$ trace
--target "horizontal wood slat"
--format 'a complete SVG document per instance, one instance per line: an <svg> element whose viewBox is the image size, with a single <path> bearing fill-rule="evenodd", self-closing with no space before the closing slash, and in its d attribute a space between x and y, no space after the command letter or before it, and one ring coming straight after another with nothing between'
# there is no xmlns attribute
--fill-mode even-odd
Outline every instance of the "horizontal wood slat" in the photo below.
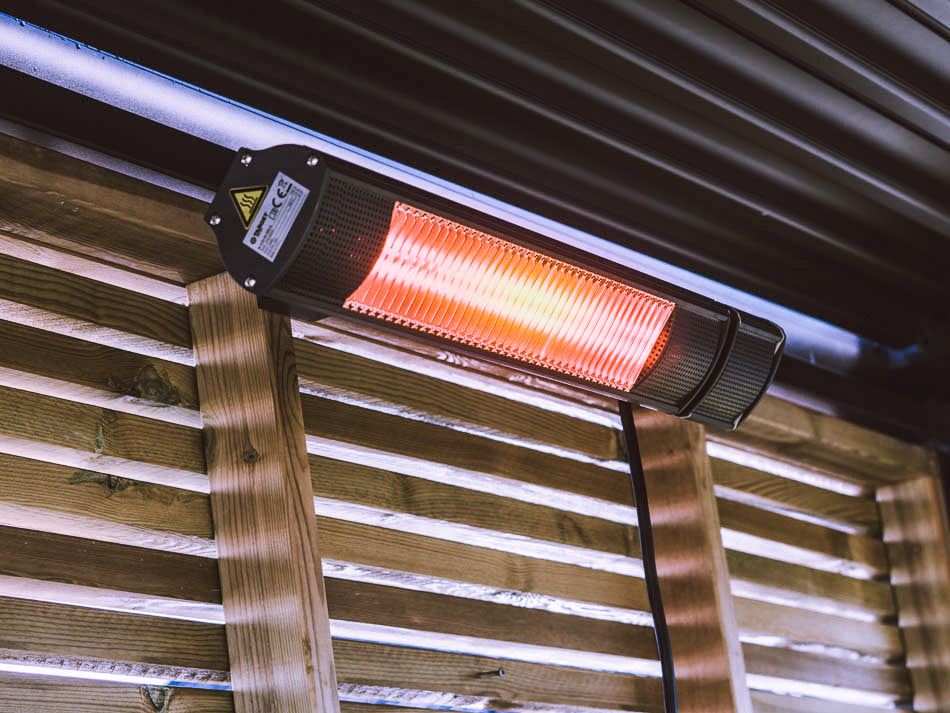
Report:
<svg viewBox="0 0 950 713"><path fill-rule="evenodd" d="M86 278L0 254L0 298L123 332L180 347L191 348L191 336L186 307Z"/></svg>
<svg viewBox="0 0 950 713"><path fill-rule="evenodd" d="M900 482L932 471L935 461L932 451L803 407L767 395L738 430L730 432L709 428L707 434L709 439L752 451L763 453L799 467L809 468L858 485L871 488L884 484Z"/></svg>
<svg viewBox="0 0 950 713"><path fill-rule="evenodd" d="M468 599L358 582L329 579L325 582L331 618L397 627L644 658L656 658L652 629ZM216 560L10 528L0 528L0 574L4 575L203 602L221 603Z"/></svg>
<svg viewBox="0 0 950 713"><path fill-rule="evenodd" d="M487 697L494 701L539 702L655 712L661 710L658 681L652 679L417 649L336 639L333 648L342 692L346 686L409 689L404 701L411 704L412 691L435 691ZM0 648L25 652L21 659L46 660L55 668L59 657L69 659L66 668L82 667L88 670L108 670L110 660L150 664L153 675L165 668L191 666L203 670L226 670L225 627L55 605L0 599ZM478 673L496 670L504 666L505 677L483 678ZM8 625L19 619L15 634Z"/></svg>
<svg viewBox="0 0 950 713"><path fill-rule="evenodd" d="M342 580L327 579L327 599L331 618L488 639L655 660L657 655L652 627L621 624L449 596Z"/></svg>
<svg viewBox="0 0 950 713"><path fill-rule="evenodd" d="M0 453L0 524L156 549L216 557L209 501L207 496L195 492L146 483L88 470L83 470Z"/></svg>
<svg viewBox="0 0 950 713"><path fill-rule="evenodd" d="M881 707L871 707L860 705L853 705L836 701L823 700L811 697L803 697L788 695L781 695L760 691L751 691L753 706L755 713L881 713Z"/></svg>
<svg viewBox="0 0 950 713"><path fill-rule="evenodd" d="M390 687L430 691L440 691L481 698L491 705L485 707L501 710L532 702L659 713L663 710L658 679L542 665L502 659L352 641L334 640L334 655L341 684L341 698L349 685ZM483 673L496 671L504 668L505 676L478 676ZM407 697L406 703L411 704L413 699Z"/></svg>
<svg viewBox="0 0 950 713"><path fill-rule="evenodd" d="M10 322L0 321L0 337L5 347L0 353L0 367L22 372L22 387L11 383L10 386L43 392L43 389L30 389L31 377L41 377L100 391L119 397L128 397L157 405L196 409L198 400L194 368L181 364L118 349Z"/></svg>
<svg viewBox="0 0 950 713"><path fill-rule="evenodd" d="M0 527L0 574L33 579L203 602L220 603L221 594L216 560L206 558L9 527Z"/></svg>
<svg viewBox="0 0 950 713"><path fill-rule="evenodd" d="M811 653L756 645L744 644L743 651L747 665L748 673L807 682L827 686L847 688L886 694L894 701L910 701L912 692L908 670L902 666L880 664L829 657Z"/></svg>
<svg viewBox="0 0 950 713"><path fill-rule="evenodd" d="M623 460L624 456L619 445L619 433L616 429L513 402L490 393L445 382L438 382L438 390L432 390L432 378L298 339L296 345L303 387L315 394L325 394L332 398L362 402L373 408L434 423L476 430L509 438L523 439L527 443L548 443L606 460ZM755 497L757 504L772 504L792 511L843 522L871 532L879 532L880 520L873 499L849 497L717 459L713 463L718 484Z"/></svg>
<svg viewBox="0 0 950 713"><path fill-rule="evenodd" d="M183 285L221 271L222 267L213 235L202 220L205 207L202 202L5 135L0 135L0 228L33 241L52 245L116 265Z"/></svg>
<svg viewBox="0 0 950 713"><path fill-rule="evenodd" d="M120 266L110 265L96 259L13 235L0 228L0 253L47 267L113 285L133 292L150 295L163 300L180 304L187 304L187 292L185 287L168 281L162 278L128 270Z"/></svg>
<svg viewBox="0 0 950 713"><path fill-rule="evenodd" d="M862 655L890 659L899 659L903 652L903 644L898 626L845 618L771 603L736 597L734 601L738 620L743 633L751 636L762 635L783 639L786 646L809 646L814 649L824 646Z"/></svg>
<svg viewBox="0 0 950 713"><path fill-rule="evenodd" d="M878 539L853 534L773 513L741 503L720 499L718 506L722 527L767 541L766 551L774 548L776 559L796 559L801 563L864 578L887 575L889 570L886 552L883 543ZM803 551L801 558L793 554L786 557L780 556L777 545ZM725 534L724 541L726 547L739 548Z"/></svg>
<svg viewBox="0 0 950 713"><path fill-rule="evenodd" d="M778 599L787 605L820 611L828 611L860 617L872 616L880 619L893 616L895 612L894 598L889 583L879 581L858 579L756 556L726 551L734 595L768 599Z"/></svg>
<svg viewBox="0 0 950 713"><path fill-rule="evenodd" d="M426 465L434 462L451 468L517 481L505 495L517 496L517 483L554 488L623 505L631 503L628 476L624 473L468 434L359 407L305 396L302 403L308 434L354 444L370 443L374 449L419 460L417 475L427 477ZM741 503L725 501L719 505L722 527L756 537L779 541L804 553L806 563L866 577L886 573L887 567L883 544L869 538L766 512ZM366 485L326 494L343 500L360 497L378 502L387 493L398 492L396 509L414 506L422 516L431 516L427 501L447 503L459 502L458 490L446 490L452 486L419 482L375 469L374 474L341 461L312 461L313 467L352 471L350 477L327 477L324 482L331 488L359 480L361 474ZM571 516L578 535L589 548L617 552L625 537L614 528L607 534L603 520L598 527L595 520ZM493 496L474 494L460 512L476 520L480 511L503 518L496 506L487 505ZM518 533L520 525L541 523L537 516L522 518L506 517ZM726 546L746 548L742 540L731 539ZM317 491L326 493L326 488L317 479ZM597 542L595 531L608 535ZM446 517L446 505L440 507L441 516ZM633 555L633 547L621 551ZM472 485L460 477L460 484ZM577 509L585 510L590 506L580 505ZM437 478L453 477L439 473ZM502 530L505 526L488 525Z"/></svg>
<svg viewBox="0 0 950 713"><path fill-rule="evenodd" d="M870 496L862 497L845 495L720 459L711 458L717 495L726 499L735 500L783 514L798 514L818 518L867 535L879 535L881 528L881 519L875 502Z"/></svg>
<svg viewBox="0 0 950 713"><path fill-rule="evenodd" d="M59 464L207 492L201 430L187 427L8 388L0 388L0 410L5 414L0 423L0 452L45 460Z"/></svg>
<svg viewBox="0 0 950 713"><path fill-rule="evenodd" d="M301 399L307 435L355 445L371 444L372 449L409 457L421 463L443 464L470 472L490 474L526 484L545 487L615 503L632 504L628 479L624 473L456 431L432 424L413 421L351 405L304 395Z"/></svg>
<svg viewBox="0 0 950 713"><path fill-rule="evenodd" d="M434 389L432 377L298 339L295 345L301 388L308 393L355 401L398 415L515 440L580 453L599 460L612 461L625 459L617 430L500 396L449 382L439 381Z"/></svg>
<svg viewBox="0 0 950 713"><path fill-rule="evenodd" d="M72 713L233 713L233 701L230 691L206 690L193 688L149 686L59 677L59 676L0 673L0 713L61 713L68 710Z"/></svg>
<svg viewBox="0 0 950 713"><path fill-rule="evenodd" d="M639 557L639 544L634 527L606 520L462 488L342 461L310 456L311 471L315 496L452 523L459 524L629 557Z"/></svg>
<svg viewBox="0 0 950 713"><path fill-rule="evenodd" d="M459 582L457 591L464 591L463 581L508 591L504 600L538 606L537 596L558 597L578 602L576 611L584 611L584 603L641 611L649 611L642 580L594 570L513 555L418 535L394 532L333 519L320 518L320 530L326 558L383 568L399 583L398 571ZM209 535L210 517L205 496L128 481L117 483L119 490L110 489L108 477L88 472L75 483L75 471L8 456L0 456L0 470L6 482L0 500L9 500L20 491L19 503L29 503L34 496L52 494L53 508L66 503L71 510L108 511L108 517L151 527L162 526L171 513L176 513L176 529L191 523L191 532ZM153 564L152 587L142 587L136 577L142 570L133 563L148 556L135 548L100 548L92 541L36 535L32 548L42 550L41 541L50 547L51 553L41 553L39 560L47 561L60 550L79 544L89 553L89 562L66 560L71 577L51 565L47 574L30 560L21 561L19 555L8 556L3 571L24 577L45 578L103 587L122 588L121 583L108 583L112 572L130 569L128 591L146 591L159 596L185 596L173 590L178 574L193 570L210 579L213 575L209 562L182 557L179 567L159 553ZM736 604L741 628L747 631L788 637L794 641L812 641L874 654L893 655L900 651L896 628L844 619L739 599ZM69 534L97 538L96 532L85 529L83 519ZM190 595L198 601L219 601L215 596ZM29 537L28 531L11 531L22 538ZM58 481L46 472L58 470ZM129 508L141 514L129 519ZM85 493L85 498L73 499L76 492ZM20 486L8 479L15 474ZM155 538L146 532L141 537Z"/></svg>
<svg viewBox="0 0 950 713"><path fill-rule="evenodd" d="M193 669L202 672L227 669L223 626L212 625L0 598L0 647L41 659L67 658L76 661L90 659L89 667L106 669L109 661L140 663L160 667ZM334 640L334 651L341 683L460 692L490 689L493 683L471 675L474 663L475 673L505 667L506 675L497 685L523 691L518 672L529 671L538 688L561 690L561 699L584 695L584 687L576 688L577 683L598 681L597 695L603 702L604 692L600 685L612 679L625 690L642 683L655 690L655 680L554 667L374 644ZM899 668L855 664L802 653L745 645L749 672L881 692L899 699L910 691L905 670ZM452 676L464 667L471 682L460 691ZM542 690L535 700L557 702ZM629 698L623 697L624 707L629 708Z"/></svg>
<svg viewBox="0 0 950 713"><path fill-rule="evenodd" d="M228 663L223 626L56 604L34 602L0 597L0 648L24 652L37 656L143 663L174 668L227 671Z"/></svg>

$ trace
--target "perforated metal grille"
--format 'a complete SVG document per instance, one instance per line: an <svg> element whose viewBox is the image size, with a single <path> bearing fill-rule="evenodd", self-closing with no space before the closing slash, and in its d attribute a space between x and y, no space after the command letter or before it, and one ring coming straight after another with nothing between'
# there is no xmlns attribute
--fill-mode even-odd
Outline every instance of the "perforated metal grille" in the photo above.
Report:
<svg viewBox="0 0 950 713"><path fill-rule="evenodd" d="M388 231L394 202L392 198L367 185L332 174L327 179L327 183L315 218L292 265L281 279L277 289L342 304L343 300L358 287L370 271L382 248Z"/></svg>
<svg viewBox="0 0 950 713"><path fill-rule="evenodd" d="M632 391L633 395L669 404L675 408L682 406L699 385L711 367L724 334L728 326L728 316L698 310L680 301L673 312L666 347L654 366L640 381Z"/></svg>
<svg viewBox="0 0 950 713"><path fill-rule="evenodd" d="M762 390L771 371L772 359L779 338L756 331L747 330L740 327L732 353L718 382L700 403L694 412L694 416L732 424L752 403Z"/></svg>

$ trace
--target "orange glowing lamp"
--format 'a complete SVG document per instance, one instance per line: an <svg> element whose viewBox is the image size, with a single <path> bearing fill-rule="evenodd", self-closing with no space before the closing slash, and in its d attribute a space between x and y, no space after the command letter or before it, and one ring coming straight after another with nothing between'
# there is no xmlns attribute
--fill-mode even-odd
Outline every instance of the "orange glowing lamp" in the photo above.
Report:
<svg viewBox="0 0 950 713"><path fill-rule="evenodd" d="M378 259L363 283L344 301L344 308L620 390L633 388L674 309L675 303L397 201L393 208L391 225Z"/></svg>
<svg viewBox="0 0 950 713"><path fill-rule="evenodd" d="M707 423L734 428L757 402L774 375L785 335L773 324L630 269L569 251L557 242L343 162L299 146L280 146L256 152L240 150L208 212L226 267L239 282L258 295L262 305L308 320L337 314L450 345L455 350Z"/></svg>

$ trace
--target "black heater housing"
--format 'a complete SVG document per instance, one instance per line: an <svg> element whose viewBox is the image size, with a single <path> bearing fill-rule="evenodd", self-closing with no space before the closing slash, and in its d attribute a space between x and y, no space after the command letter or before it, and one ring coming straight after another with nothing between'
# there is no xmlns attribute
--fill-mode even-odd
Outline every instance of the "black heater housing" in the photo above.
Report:
<svg viewBox="0 0 950 713"><path fill-rule="evenodd" d="M714 426L735 429L760 399L775 375L786 337L777 325L631 269L566 246L554 240L304 146L284 145L261 150L238 150L205 218L215 232L225 266L238 283L258 296L260 305L310 322L332 315L364 322L490 361ZM623 391L343 309L344 302L369 274L384 245L395 201L400 201L674 302L674 310L660 340L661 350L630 391Z"/></svg>

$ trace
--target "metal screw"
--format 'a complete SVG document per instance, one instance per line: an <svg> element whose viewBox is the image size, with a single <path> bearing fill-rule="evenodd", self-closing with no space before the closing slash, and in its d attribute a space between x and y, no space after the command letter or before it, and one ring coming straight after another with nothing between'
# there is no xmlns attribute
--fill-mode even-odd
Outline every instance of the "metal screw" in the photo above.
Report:
<svg viewBox="0 0 950 713"><path fill-rule="evenodd" d="M319 158L316 154L311 154L306 161L307 166L312 167L316 166L319 162Z"/></svg>
<svg viewBox="0 0 950 713"><path fill-rule="evenodd" d="M252 275L248 275L245 279L243 284L245 288L249 289L253 289L256 285L256 278Z"/></svg>
<svg viewBox="0 0 950 713"><path fill-rule="evenodd" d="M505 672L503 668L499 667L498 669L492 671L482 672L476 674L478 678L499 677L505 677Z"/></svg>
<svg viewBox="0 0 950 713"><path fill-rule="evenodd" d="M209 221L210 225L215 226L219 225L221 222L221 218L219 215L215 214L209 218Z"/></svg>
<svg viewBox="0 0 950 713"><path fill-rule="evenodd" d="M251 163L253 159L252 155L248 153L243 153L239 161L243 164L241 165L247 166Z"/></svg>

